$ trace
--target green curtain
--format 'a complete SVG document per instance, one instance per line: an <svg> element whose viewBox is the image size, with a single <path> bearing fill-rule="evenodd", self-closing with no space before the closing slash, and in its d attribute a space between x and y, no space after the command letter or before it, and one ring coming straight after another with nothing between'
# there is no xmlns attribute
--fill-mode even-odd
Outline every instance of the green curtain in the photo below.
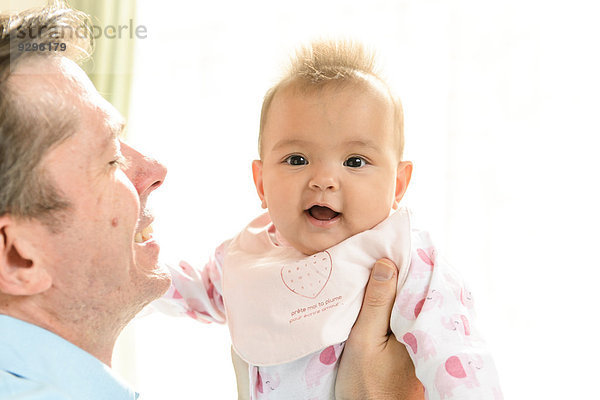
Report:
<svg viewBox="0 0 600 400"><path fill-rule="evenodd" d="M95 46L92 58L82 66L100 93L109 101L127 118L128 113L134 60L136 19L136 0L70 0L69 4L74 8L82 11L90 15L92 20Z"/></svg>

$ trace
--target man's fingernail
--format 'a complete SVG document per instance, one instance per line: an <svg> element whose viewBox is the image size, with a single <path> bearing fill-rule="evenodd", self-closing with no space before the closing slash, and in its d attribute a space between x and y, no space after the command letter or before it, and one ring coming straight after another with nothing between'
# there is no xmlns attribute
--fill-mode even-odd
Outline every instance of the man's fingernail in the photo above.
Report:
<svg viewBox="0 0 600 400"><path fill-rule="evenodd" d="M380 260L376 262L373 268L373 275L372 273L374 279L380 281L386 281L392 278L394 271L394 267L387 261Z"/></svg>

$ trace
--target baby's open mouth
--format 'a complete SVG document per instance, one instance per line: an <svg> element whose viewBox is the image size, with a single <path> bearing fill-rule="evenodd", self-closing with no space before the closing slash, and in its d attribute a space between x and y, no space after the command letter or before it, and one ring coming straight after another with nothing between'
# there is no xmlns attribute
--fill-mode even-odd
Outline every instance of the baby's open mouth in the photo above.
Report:
<svg viewBox="0 0 600 400"><path fill-rule="evenodd" d="M331 220L341 214L333 210L328 207L315 205L310 208L306 210L309 214L309 215L318 220L323 221L327 221Z"/></svg>

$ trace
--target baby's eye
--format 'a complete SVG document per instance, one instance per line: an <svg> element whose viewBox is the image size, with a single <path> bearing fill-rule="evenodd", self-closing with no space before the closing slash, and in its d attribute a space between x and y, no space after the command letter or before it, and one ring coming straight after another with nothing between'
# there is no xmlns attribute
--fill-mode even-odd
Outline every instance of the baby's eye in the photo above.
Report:
<svg viewBox="0 0 600 400"><path fill-rule="evenodd" d="M366 161L361 157L355 156L351 156L353 157L350 157L345 161L343 165L349 167L354 168L358 168L362 167L366 165Z"/></svg>
<svg viewBox="0 0 600 400"><path fill-rule="evenodd" d="M308 164L308 162L303 156L297 155L293 155L286 158L285 163L286 161L289 165L296 166L304 165Z"/></svg>

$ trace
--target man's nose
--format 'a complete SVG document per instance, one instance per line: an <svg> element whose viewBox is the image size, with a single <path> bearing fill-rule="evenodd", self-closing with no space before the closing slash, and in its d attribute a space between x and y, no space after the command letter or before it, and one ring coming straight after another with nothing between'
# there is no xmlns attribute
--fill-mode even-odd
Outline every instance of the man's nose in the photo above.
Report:
<svg viewBox="0 0 600 400"><path fill-rule="evenodd" d="M321 166L317 166L313 169L313 173L309 182L309 188L316 190L329 190L334 191L339 189L339 180L334 167L328 166L323 165Z"/></svg>
<svg viewBox="0 0 600 400"><path fill-rule="evenodd" d="M162 184L166 176L167 170L165 166L156 160L149 157L145 156L126 144L121 143L121 152L130 164L125 172L141 197L147 196Z"/></svg>

